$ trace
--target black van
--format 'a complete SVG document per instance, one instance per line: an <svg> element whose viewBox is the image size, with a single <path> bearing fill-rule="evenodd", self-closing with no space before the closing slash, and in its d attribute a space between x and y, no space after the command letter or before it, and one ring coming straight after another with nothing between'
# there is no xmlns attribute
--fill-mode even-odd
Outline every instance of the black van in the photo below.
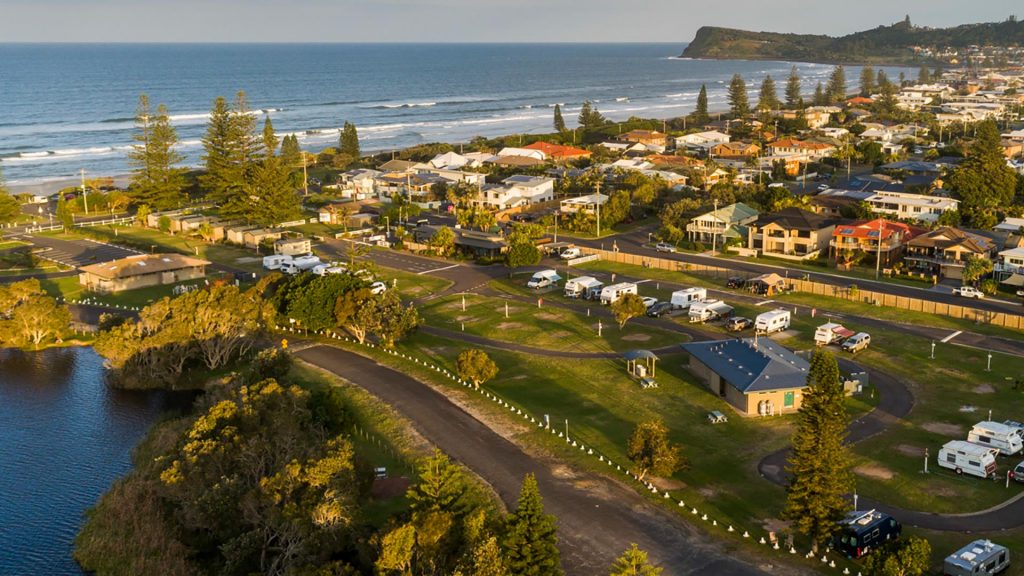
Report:
<svg viewBox="0 0 1024 576"><path fill-rule="evenodd" d="M858 558L866 554L872 549L882 545L891 540L898 538L902 531L902 525L890 515L875 510L850 512L840 523L841 529L832 538L832 547L850 558Z"/></svg>

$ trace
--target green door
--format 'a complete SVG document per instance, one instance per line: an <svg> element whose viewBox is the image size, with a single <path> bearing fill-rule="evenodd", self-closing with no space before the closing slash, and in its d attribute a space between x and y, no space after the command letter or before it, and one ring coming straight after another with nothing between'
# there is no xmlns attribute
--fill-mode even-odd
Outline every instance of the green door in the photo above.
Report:
<svg viewBox="0 0 1024 576"><path fill-rule="evenodd" d="M792 408L794 405L794 392L790 391L785 393L784 398L784 408Z"/></svg>

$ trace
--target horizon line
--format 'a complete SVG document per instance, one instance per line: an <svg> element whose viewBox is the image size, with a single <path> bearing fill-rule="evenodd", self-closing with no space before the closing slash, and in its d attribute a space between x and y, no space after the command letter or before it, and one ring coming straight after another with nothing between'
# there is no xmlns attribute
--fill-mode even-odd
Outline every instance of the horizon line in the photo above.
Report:
<svg viewBox="0 0 1024 576"><path fill-rule="evenodd" d="M132 40L114 41L94 41L90 40L74 41L59 41L42 40L38 41L0 41L0 46L19 45L420 45L424 44L445 45L668 45L689 44L689 41L534 41L524 40L492 41L456 40L436 41L432 40L412 41L397 40L391 41L363 41L359 42L343 41L231 41L205 40L183 41L136 41Z"/></svg>

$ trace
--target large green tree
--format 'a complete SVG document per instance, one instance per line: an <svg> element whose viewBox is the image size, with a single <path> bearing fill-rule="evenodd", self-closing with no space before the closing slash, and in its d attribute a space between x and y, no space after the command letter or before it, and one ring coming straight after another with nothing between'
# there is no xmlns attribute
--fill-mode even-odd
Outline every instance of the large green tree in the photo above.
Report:
<svg viewBox="0 0 1024 576"><path fill-rule="evenodd" d="M177 165L185 158L175 150L178 141L176 132L170 122L166 107L160 103L154 114L147 96L143 93L139 99L135 120L136 133L132 136L135 142L128 154L129 164L133 167L131 180L129 186L133 201L137 204L145 204L159 210L175 207L181 204L184 185L184 170Z"/></svg>
<svg viewBox="0 0 1024 576"><path fill-rule="evenodd" d="M792 522L797 530L811 538L815 546L824 544L838 528L838 522L851 508L848 495L853 489L850 452L845 442L848 417L844 404L844 393L836 360L829 352L818 350L813 354L800 408L787 468L792 477L788 486L784 517Z"/></svg>
<svg viewBox="0 0 1024 576"><path fill-rule="evenodd" d="M230 106L224 97L217 97L214 102L208 120L206 132L202 140L204 151L203 159L205 171L200 178L200 183L210 198L219 202L225 201L231 195L231 190L242 185L242 175L235 161L233 149Z"/></svg>
<svg viewBox="0 0 1024 576"><path fill-rule="evenodd" d="M14 197L10 195L3 177L2 169L0 169L0 226L14 221L21 213L20 205Z"/></svg>
<svg viewBox="0 0 1024 576"><path fill-rule="evenodd" d="M758 104L757 105L758 110L765 111L770 111L778 109L780 105L775 83L773 79L770 75L766 75L761 85Z"/></svg>
<svg viewBox="0 0 1024 576"><path fill-rule="evenodd" d="M579 125L585 132L599 128L604 125L606 121L602 114L597 109L590 100L585 100L582 105L578 118Z"/></svg>
<svg viewBox="0 0 1024 576"><path fill-rule="evenodd" d="M536 240L543 235L543 229L536 225L529 224L516 226L507 238L508 249L505 255L505 264L511 276L512 271L519 267L536 265L542 260L542 255L536 244Z"/></svg>
<svg viewBox="0 0 1024 576"><path fill-rule="evenodd" d="M803 101L802 94L801 80L796 66L793 66L787 81L785 92L786 105L787 109L795 109L801 106Z"/></svg>
<svg viewBox="0 0 1024 576"><path fill-rule="evenodd" d="M557 544L555 517L545 514L541 495L534 475L528 474L524 479L521 491L516 508L507 518L504 537L502 543L510 576L561 576L560 556Z"/></svg>
<svg viewBox="0 0 1024 576"><path fill-rule="evenodd" d="M927 539L913 536L890 543L871 552L865 560L865 568L869 574L880 576L921 576L928 573L930 568L931 546Z"/></svg>
<svg viewBox="0 0 1024 576"><path fill-rule="evenodd" d="M830 77L826 93L829 103L835 103L844 101L847 96L847 84L845 70L842 65L838 65L834 69Z"/></svg>
<svg viewBox="0 0 1024 576"><path fill-rule="evenodd" d="M671 444L668 438L668 429L661 420L650 420L638 423L628 441L627 448L627 457L637 466L641 480L649 473L659 476L670 476L685 463L678 446Z"/></svg>
<svg viewBox="0 0 1024 576"><path fill-rule="evenodd" d="M749 101L746 84L741 75L737 73L733 76L729 86L727 95L730 106L730 110L733 116L738 119L744 119L750 112Z"/></svg>
<svg viewBox="0 0 1024 576"><path fill-rule="evenodd" d="M483 383L495 377L498 372L498 367L486 352L480 349L473 348L464 350L460 352L457 358L456 363L457 372L460 378L471 381L477 389Z"/></svg>
<svg viewBox="0 0 1024 576"><path fill-rule="evenodd" d="M6 346L38 349L51 342L59 342L68 329L71 319L70 312L66 306L58 303L42 289L39 280L29 279L6 285L0 285L0 349Z"/></svg>
<svg viewBox="0 0 1024 576"><path fill-rule="evenodd" d="M274 227L282 223L294 220L301 215L301 204L290 177L291 170L275 153L278 141L269 116L265 120L262 136L264 156L254 168L251 177L247 179L246 188L251 207L247 215L247 220L269 227Z"/></svg>
<svg viewBox="0 0 1024 576"><path fill-rule="evenodd" d="M663 569L655 566L649 562L647 553L639 548L636 543L632 543L630 547L616 560L611 569L610 576L658 576L662 573Z"/></svg>
<svg viewBox="0 0 1024 576"><path fill-rule="evenodd" d="M349 157L351 162L358 161L360 157L360 146L358 134L356 126L350 122L345 122L339 138L339 152Z"/></svg>
<svg viewBox="0 0 1024 576"><path fill-rule="evenodd" d="M707 90L705 84L702 84L699 92L697 98L694 112L692 114L692 119L695 124L700 125L706 124L710 120Z"/></svg>
<svg viewBox="0 0 1024 576"><path fill-rule="evenodd" d="M286 135L282 140L280 154L280 158L283 164L290 169L301 166L301 149L296 135L291 135Z"/></svg>
<svg viewBox="0 0 1024 576"><path fill-rule="evenodd" d="M221 96L215 100L203 141L205 152L204 159L206 170L201 182L210 198L220 205L221 215L230 218L244 218L252 221L252 203L250 187L265 156L263 139L257 130L257 118L248 105L247 97L243 91L239 91L231 108Z"/></svg>
<svg viewBox="0 0 1024 576"><path fill-rule="evenodd" d="M990 227L996 223L996 213L1009 207L1013 200L1017 183L1017 177L1012 168L1007 166L1001 143L1000 134L995 122L990 120L979 123L977 127L977 134L968 156L955 170L949 179L950 186L960 199L960 211L964 219L974 227Z"/></svg>
<svg viewBox="0 0 1024 576"><path fill-rule="evenodd" d="M563 117L561 108L560 104L556 103L554 108L553 119L553 126L556 132L561 133L565 132L567 128Z"/></svg>
<svg viewBox="0 0 1024 576"><path fill-rule="evenodd" d="M414 514L425 514L431 512L445 512L460 516L467 508L467 483L465 475L461 468L450 460L448 456L436 448L432 455L421 460L417 466L418 481L407 490L406 497Z"/></svg>
<svg viewBox="0 0 1024 576"><path fill-rule="evenodd" d="M610 306L612 314L619 325L620 330L632 318L642 316L646 311L646 307L640 297L636 294L624 294Z"/></svg>
<svg viewBox="0 0 1024 576"><path fill-rule="evenodd" d="M876 78L874 69L870 66L864 66L861 71L860 80L860 95L864 97L869 97L875 92L876 86L875 80Z"/></svg>

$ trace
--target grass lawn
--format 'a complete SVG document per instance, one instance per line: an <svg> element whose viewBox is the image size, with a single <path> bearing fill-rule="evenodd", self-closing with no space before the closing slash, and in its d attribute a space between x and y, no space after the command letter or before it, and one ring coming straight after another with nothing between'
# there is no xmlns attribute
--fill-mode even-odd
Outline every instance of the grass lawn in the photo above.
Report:
<svg viewBox="0 0 1024 576"><path fill-rule="evenodd" d="M454 283L447 279L427 274L417 274L386 267L377 266L377 275L382 280L386 280L390 286L396 280L397 289L403 297L416 299L439 293L449 288Z"/></svg>
<svg viewBox="0 0 1024 576"><path fill-rule="evenodd" d="M533 347L554 350L589 352L619 352L639 348L657 348L677 344L685 340L681 335L628 323L621 329L607 318L602 319L602 335L597 334L598 318L589 318L580 313L550 306L539 307L518 301L469 294L465 296L465 310L462 295L454 294L430 301L419 308L428 325L454 330L498 340L526 345ZM544 297L559 298L553 294Z"/></svg>
<svg viewBox="0 0 1024 576"><path fill-rule="evenodd" d="M133 307L144 307L165 297L173 296L173 289L180 285L204 285L203 280L193 280L172 284L149 287L112 294L101 295L85 291L80 284L77 275L68 277L40 279L41 286L52 296L60 296L67 300L81 300L87 297L91 302L110 306ZM241 284L242 289L248 288L247 284Z"/></svg>
<svg viewBox="0 0 1024 576"><path fill-rule="evenodd" d="M123 244L147 252L153 247L162 251L176 252L201 257L216 263L251 272L262 272L261 255L252 250L220 243L208 243L198 239L181 235L170 235L153 229L121 226L117 227L105 226L89 227L85 232L75 231L67 234L59 232L49 233L58 238L79 237L90 237L94 239L115 244Z"/></svg>

